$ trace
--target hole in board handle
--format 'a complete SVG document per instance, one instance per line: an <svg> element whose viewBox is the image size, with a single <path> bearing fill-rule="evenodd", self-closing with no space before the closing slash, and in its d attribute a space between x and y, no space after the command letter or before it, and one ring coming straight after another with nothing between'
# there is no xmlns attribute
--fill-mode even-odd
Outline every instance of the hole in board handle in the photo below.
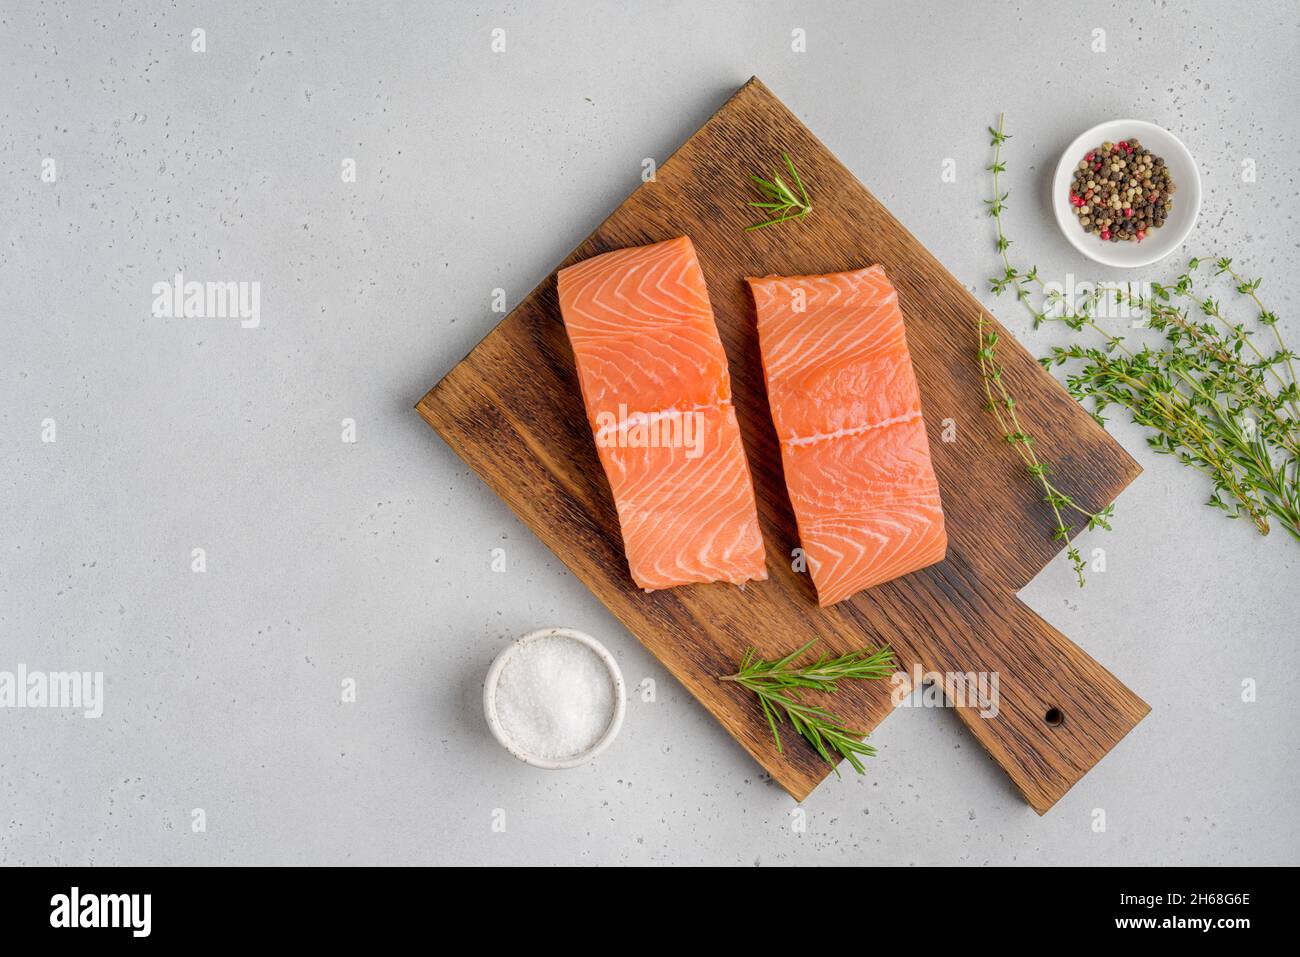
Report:
<svg viewBox="0 0 1300 957"><path fill-rule="evenodd" d="M1063 712L1057 707L1053 706L1048 709L1043 717L1046 724L1052 727L1058 727L1064 722L1065 718Z"/></svg>

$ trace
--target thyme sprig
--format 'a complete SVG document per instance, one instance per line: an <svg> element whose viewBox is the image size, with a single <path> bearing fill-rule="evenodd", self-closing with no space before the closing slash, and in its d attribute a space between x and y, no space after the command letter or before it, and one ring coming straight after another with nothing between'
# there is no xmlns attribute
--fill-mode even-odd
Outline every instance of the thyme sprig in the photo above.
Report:
<svg viewBox="0 0 1300 957"><path fill-rule="evenodd" d="M994 414L1006 442L1014 447L1027 471L1041 486L1045 501L1051 509L1054 519L1053 539L1065 544L1067 556L1080 587L1084 587L1086 562L1070 538L1076 527L1066 517L1085 520L1087 529L1103 528L1110 531L1114 507L1113 502L1097 512L1090 512L1057 486L1051 478L1052 466L1036 453L1033 438L1021 424L1014 399L1004 382L1004 370L997 357L998 333L990 328L984 312L977 315L978 350L977 355L986 401L986 409ZM996 292L1000 293L1015 282L1015 297L1031 309L1028 290L1019 281L1022 275L1012 267L1008 253L1009 243L1001 220L1009 194L1001 189L999 176L1007 170L1002 157L1002 146L1009 137L1004 131L1004 117L1000 114L997 129L990 127L994 157L989 169L993 177L993 198L985 201L997 228L997 248L1003 260L1007 276L1001 280L994 280Z"/></svg>
<svg viewBox="0 0 1300 957"><path fill-rule="evenodd" d="M1022 460L1028 473L1038 481L1044 491L1044 500L1052 510L1055 522L1053 539L1065 543L1067 555L1080 587L1084 587L1086 563L1077 547L1069 539L1076 526L1066 521L1066 515L1076 515L1085 520L1087 529L1103 528L1110 531L1114 507L1113 502L1094 514L1078 505L1072 497L1058 488L1050 477L1051 465L1036 454L1033 438L1020 423L1015 402L1004 382L1004 371L996 356L998 337L996 331L985 332L987 322L982 312L977 321L980 344L978 357L986 398L986 409L994 413L1005 440L1014 447Z"/></svg>
<svg viewBox="0 0 1300 957"><path fill-rule="evenodd" d="M839 775L835 755L847 760L858 774L866 772L860 757L876 756L875 749L863 741L864 733L853 731L838 717L801 699L803 689L835 693L841 680L879 680L895 672L893 652L887 648L876 650L863 649L833 658L823 654L810 664L796 665L795 661L817 642L815 638L780 660L770 662L758 657L754 647L747 650L736 673L719 679L734 682L755 693L771 730L779 753L783 753L779 726L787 721Z"/></svg>
<svg viewBox="0 0 1300 957"><path fill-rule="evenodd" d="M1206 503L1234 518L1246 516L1262 534L1268 534L1273 520L1300 541L1300 396L1294 354L1285 346L1276 316L1259 298L1260 280L1245 277L1227 257L1214 260L1212 278L1227 277L1235 291L1255 308L1257 324L1270 329L1275 348L1260 348L1256 330L1230 318L1222 301L1198 289L1196 275L1206 259L1192 258L1186 271L1170 284L1153 283L1145 294L1128 289L1099 287L1077 304L1068 302L1059 290L1048 290L1034 266L1024 271L1012 265L1001 217L1006 199L997 178L1005 169L1000 148L1006 137L1002 116L993 135L994 200L988 202L996 223L1003 274L990 280L995 295L1010 291L1029 310L1036 327L1051 320L1099 339L1099 345L1054 347L1040 362L1047 368L1071 363L1065 385L1076 401L1091 401L1091 415L1104 426L1108 406L1126 408L1134 422L1149 429L1148 445L1209 477L1214 490ZM1135 327L1161 332L1164 341L1131 347L1123 336L1104 328L1097 316L1098 306L1109 296L1136 313ZM1029 290L1041 290L1045 306L1036 309Z"/></svg>
<svg viewBox="0 0 1300 957"><path fill-rule="evenodd" d="M772 218L745 228L747 232L805 217L813 210L811 200L788 153L782 153L793 187L785 182L778 171L769 181L751 173L751 177L764 197L764 201L752 201L747 204L751 207L763 210Z"/></svg>

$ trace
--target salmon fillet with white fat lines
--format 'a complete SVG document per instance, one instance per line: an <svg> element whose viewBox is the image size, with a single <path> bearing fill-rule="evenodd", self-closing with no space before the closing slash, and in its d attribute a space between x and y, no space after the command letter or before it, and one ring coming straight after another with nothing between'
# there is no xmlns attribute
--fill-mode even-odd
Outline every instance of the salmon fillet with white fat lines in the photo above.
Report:
<svg viewBox="0 0 1300 957"><path fill-rule="evenodd" d="M830 605L861 591L943 560L947 545L943 513L897 295L881 266L820 276L750 278L770 405L780 444L785 478L798 525L800 540L821 606Z"/></svg>
<svg viewBox="0 0 1300 957"><path fill-rule="evenodd" d="M615 502L632 580L643 589L656 590L690 583L721 581L739 584L768 578L751 479L732 403L728 368L694 247L687 237L598 255L562 270L557 275L561 312L574 353L586 411Z"/></svg>

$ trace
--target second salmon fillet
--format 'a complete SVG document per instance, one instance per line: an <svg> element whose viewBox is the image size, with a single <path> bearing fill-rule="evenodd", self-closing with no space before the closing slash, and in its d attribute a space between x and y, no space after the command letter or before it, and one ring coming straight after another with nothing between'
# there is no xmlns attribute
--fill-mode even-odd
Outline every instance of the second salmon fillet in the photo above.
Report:
<svg viewBox="0 0 1300 957"><path fill-rule="evenodd" d="M944 518L897 294L880 266L820 276L750 278L770 405L780 445L785 478L799 529L800 541L821 606L836 603L858 592L943 560L947 545Z"/></svg>
<svg viewBox="0 0 1300 957"><path fill-rule="evenodd" d="M651 245L617 250L563 268L557 277L561 312L574 353L586 410L617 509L630 573L637 586L650 591L696 582L724 581L739 584L767 577L753 489L732 402L729 373L698 259L690 239L683 237Z"/></svg>

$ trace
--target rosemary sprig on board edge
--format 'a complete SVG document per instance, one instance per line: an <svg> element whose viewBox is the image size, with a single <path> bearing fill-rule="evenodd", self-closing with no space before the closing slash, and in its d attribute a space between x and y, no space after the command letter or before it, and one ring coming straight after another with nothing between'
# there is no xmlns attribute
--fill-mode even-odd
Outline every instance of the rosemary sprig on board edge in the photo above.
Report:
<svg viewBox="0 0 1300 957"><path fill-rule="evenodd" d="M996 357L997 335L981 310L977 318L978 347L977 354L986 400L986 409L993 413L1006 442L1015 448L1027 471L1042 487L1045 501L1051 508L1055 522L1052 539L1065 543L1067 556L1081 588L1085 585L1085 561L1070 537L1076 526L1066 521L1066 516L1085 519L1088 530L1103 528L1109 530L1114 507L1113 502L1095 514L1078 505L1071 496L1060 490L1050 478L1051 465L1037 454L1032 436L1026 432L1019 419L1015 402L1004 383L1004 369ZM997 227L997 246L1008 274L1015 273L1008 255L1009 242L1003 229L1002 216L1008 194L1000 189L999 176L1006 170L1001 156L1002 146L1007 138L1000 114L997 129L990 128L994 150L993 163L988 167L993 177L993 198L985 201ZM1016 297L1028 305L1029 293L1022 285L1016 285Z"/></svg>
<svg viewBox="0 0 1300 957"><path fill-rule="evenodd" d="M1086 331L1100 340L1100 346L1061 346L1039 361L1047 368L1073 363L1065 385L1079 402L1092 401L1091 415L1104 426L1104 410L1112 405L1127 408L1134 422L1150 429L1149 446L1210 477L1214 490L1206 503L1233 518L1246 516L1261 534L1268 534L1273 520L1300 542L1300 398L1294 354L1287 348L1277 327L1278 317L1259 299L1260 278L1250 279L1236 270L1228 257L1214 260L1214 277L1226 277L1257 314L1256 323L1270 329L1276 348L1267 353L1255 342L1257 332L1229 319L1220 300L1196 291L1194 276L1207 259L1191 259L1187 270L1171 284L1152 283L1148 294L1100 286L1076 306L1056 290L1048 291L1034 267L1022 272L1011 264L1001 218L1007 194L999 191L998 174L1005 172L1000 149L1006 137L1002 116L993 135L994 200L987 201L996 222L1004 272L990 281L996 295L1011 290L1032 314L1035 328L1045 321L1060 321L1074 332ZM1101 326L1096 311L1107 296L1136 312L1134 327L1162 332L1163 342L1129 348L1123 337ZM1045 308L1034 309L1029 290L1036 285L1044 294Z"/></svg>
<svg viewBox="0 0 1300 957"><path fill-rule="evenodd" d="M779 753L783 753L779 725L788 722L838 774L837 762L832 753L848 761L858 774L866 772L860 757L876 755L875 749L863 741L865 734L851 730L837 716L801 700L801 689L834 693L840 680L879 680L895 672L893 651L887 648L876 650L863 649L833 658L823 654L810 664L796 665L795 661L817 642L813 639L779 661L769 662L757 656L755 648L747 650L736 673L719 679L734 682L755 693L772 732Z"/></svg>
<svg viewBox="0 0 1300 957"><path fill-rule="evenodd" d="M812 203L789 155L782 153L793 184L793 188L783 180L779 172L775 173L770 181L753 174L749 176L757 185L764 197L764 201L752 201L747 204L751 207L763 210L771 217L765 221L746 227L747 232L805 217L812 211Z"/></svg>

